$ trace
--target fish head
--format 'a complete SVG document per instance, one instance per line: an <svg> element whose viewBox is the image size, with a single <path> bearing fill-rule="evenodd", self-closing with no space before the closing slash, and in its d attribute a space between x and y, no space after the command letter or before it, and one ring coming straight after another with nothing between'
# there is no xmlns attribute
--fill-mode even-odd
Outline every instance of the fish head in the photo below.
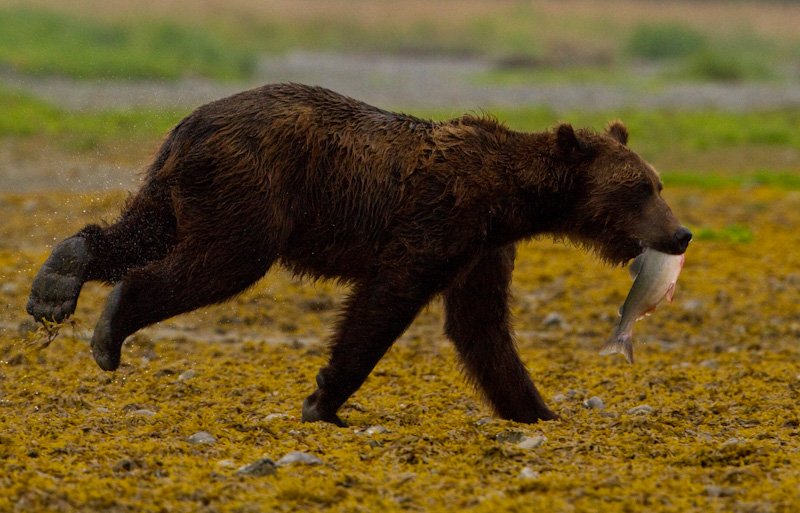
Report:
<svg viewBox="0 0 800 513"><path fill-rule="evenodd" d="M684 254L692 237L691 232L681 224L661 195L663 184L656 169L627 147L628 131L620 121L611 123L604 134L594 134L587 143L592 146L594 156L590 165L584 167L581 172L584 176L573 203L573 211L564 224L564 231L569 238L596 251L603 259L611 263L623 265L649 248L668 254Z"/></svg>

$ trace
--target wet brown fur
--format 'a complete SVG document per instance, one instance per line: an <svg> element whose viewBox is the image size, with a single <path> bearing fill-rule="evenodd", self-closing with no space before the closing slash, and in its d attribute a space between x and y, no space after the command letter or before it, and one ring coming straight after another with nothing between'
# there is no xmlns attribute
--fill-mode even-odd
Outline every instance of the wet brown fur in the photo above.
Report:
<svg viewBox="0 0 800 513"><path fill-rule="evenodd" d="M447 333L456 346L467 374L501 417L526 422L555 418L538 393L516 351L509 316L509 289L517 241L541 235L565 238L592 249L609 262L623 263L639 254L644 243L670 252L683 251L672 239L679 224L659 195L656 171L626 147L627 131L619 121L611 124L603 134L574 129L566 123L542 134L514 132L491 118L468 115L443 123L385 111L320 88L286 84L253 89L200 107L173 128L148 171L144 185L128 204L118 222L110 226L89 225L76 235L87 242L85 269L78 276L80 283L93 279L118 283L96 328L93 349L102 368L116 368L123 339L146 325L233 296L259 280L276 261L300 275L341 279L353 288L330 345L330 361L317 377L318 389L304 402L303 419L340 423L336 410L356 391L385 352L435 294L444 295ZM45 307L49 290L34 283L29 309L37 318L58 317Z"/></svg>

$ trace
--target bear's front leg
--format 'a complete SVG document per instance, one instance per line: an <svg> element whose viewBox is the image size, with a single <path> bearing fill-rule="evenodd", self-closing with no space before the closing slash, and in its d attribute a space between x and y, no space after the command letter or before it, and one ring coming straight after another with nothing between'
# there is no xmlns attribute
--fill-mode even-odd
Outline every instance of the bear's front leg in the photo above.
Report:
<svg viewBox="0 0 800 513"><path fill-rule="evenodd" d="M404 276L398 273L385 273L382 277L358 284L348 300L346 310L330 343L330 358L328 363L318 374L316 379L318 388L303 402L302 417L304 422L323 421L342 426L347 426L336 414L341 405L361 386L375 366L393 343L407 328L419 312L434 294L437 280L419 276Z"/></svg>
<svg viewBox="0 0 800 513"><path fill-rule="evenodd" d="M493 407L498 416L514 421L531 423L541 420L558 419L557 415L546 406L516 350L510 325L509 290L516 251L516 247L512 245L491 252L483 256L467 274L463 276L445 292L446 332L456 346L469 379L479 387L485 398Z"/></svg>

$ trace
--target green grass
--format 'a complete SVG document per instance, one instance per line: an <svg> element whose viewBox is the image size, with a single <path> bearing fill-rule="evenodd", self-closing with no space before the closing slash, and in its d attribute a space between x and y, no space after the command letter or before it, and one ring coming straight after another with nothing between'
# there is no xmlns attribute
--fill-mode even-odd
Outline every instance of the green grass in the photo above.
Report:
<svg viewBox="0 0 800 513"><path fill-rule="evenodd" d="M764 170L747 173L724 175L716 173L669 172L662 175L663 181L667 186L689 186L704 189L712 189L726 187L749 187L765 185L787 190L800 190L800 174L788 172L778 172Z"/></svg>
<svg viewBox="0 0 800 513"><path fill-rule="evenodd" d="M666 23L645 23L635 27L626 44L625 51L633 57L654 60L661 60L681 58L690 56L702 50L708 46L708 40L706 36L698 31L681 23L670 22Z"/></svg>
<svg viewBox="0 0 800 513"><path fill-rule="evenodd" d="M749 227L741 225L730 225L720 229L716 229L708 227L702 227L693 231L694 236L694 240L703 241L720 241L738 243L749 243L753 241L755 237L752 231Z"/></svg>
<svg viewBox="0 0 800 513"><path fill-rule="evenodd" d="M475 79L486 82L531 81L607 81L632 74L631 60L671 62L657 80L769 80L782 78L781 70L794 63L798 38L757 37L746 27L731 34L715 26L701 32L681 22L645 23L631 26L622 19L589 17L586 13L547 15L547 10L533 5L515 4L484 15L476 14L454 21L427 18L393 19L390 15L367 20L345 14L357 8L347 2L332 4L329 18L318 12L307 15L268 16L267 11L246 15L225 9L215 16L165 19L157 14L141 13L134 18L120 15L99 19L72 11L66 13L40 7L12 6L0 7L0 63L27 74L57 74L84 79L107 78L130 79L154 78L174 79L186 76L201 76L219 79L242 79L254 76L260 56L300 49L326 51L480 55L504 63L521 62L535 70L493 72Z"/></svg>
<svg viewBox="0 0 800 513"><path fill-rule="evenodd" d="M745 146L749 145L781 147L800 151L800 109L786 109L778 111L730 112L702 110L698 111L666 111L624 110L612 112L556 112L550 109L538 108L523 108L511 110L499 110L494 112L512 128L530 131L539 130L557 120L570 122L577 127L587 127L599 130L611 120L618 118L623 120L631 133L630 145L647 157L652 158L669 151L705 150Z"/></svg>
<svg viewBox="0 0 800 513"><path fill-rule="evenodd" d="M545 108L512 109L491 111L512 129L526 131L541 131L561 121L571 122L575 126L601 130L612 119L623 119L631 132L630 146L645 158L656 164L674 154L689 155L685 160L692 163L693 157L710 153L724 155L728 150L735 151L737 160L750 148L769 153L800 153L800 109L744 113L711 111L687 112L656 111L586 112L559 112ZM9 137L25 138L45 137L69 150L102 152L121 142L135 140L154 147L170 128L188 113L190 109L175 111L131 109L100 112L74 112L52 106L29 95L0 87L0 138ZM689 165L672 170L661 169L668 184L697 186L707 188L756 184L766 184L786 189L800 189L800 176L791 168L774 169L754 158L754 162L743 169L747 172L725 173L725 160L709 170ZM446 119L460 115L458 111L411 111L414 115L436 119Z"/></svg>
<svg viewBox="0 0 800 513"><path fill-rule="evenodd" d="M48 137L68 149L79 151L91 150L109 146L121 141L158 139L186 113L158 110L123 110L94 113L68 111L50 105L29 95L0 87L0 135L0 139L11 137Z"/></svg>
<svg viewBox="0 0 800 513"><path fill-rule="evenodd" d="M156 21L145 23L106 23L23 7L0 8L0 62L8 64L23 72L33 74L59 74L83 78L165 78L172 79L191 74L224 79L235 79L250 76L255 68L257 57L255 51L233 43L212 30L201 30L173 21Z"/></svg>

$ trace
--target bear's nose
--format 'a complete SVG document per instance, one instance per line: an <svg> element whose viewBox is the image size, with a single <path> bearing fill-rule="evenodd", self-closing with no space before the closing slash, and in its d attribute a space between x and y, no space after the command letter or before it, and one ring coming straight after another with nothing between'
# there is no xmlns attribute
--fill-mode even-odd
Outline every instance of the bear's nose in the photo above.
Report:
<svg viewBox="0 0 800 513"><path fill-rule="evenodd" d="M674 237L677 243L681 253L685 252L692 238L692 234L690 230L682 226L675 231Z"/></svg>

